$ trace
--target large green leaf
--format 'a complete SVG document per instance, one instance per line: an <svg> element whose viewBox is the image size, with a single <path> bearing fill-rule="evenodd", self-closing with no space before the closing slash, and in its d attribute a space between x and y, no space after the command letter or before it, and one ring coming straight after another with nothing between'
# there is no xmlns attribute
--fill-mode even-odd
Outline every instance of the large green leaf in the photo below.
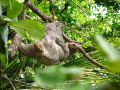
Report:
<svg viewBox="0 0 120 90"><path fill-rule="evenodd" d="M19 3L15 0L11 0L10 4L7 10L7 17L11 18L12 19L13 19L19 15L23 9L23 3Z"/></svg>
<svg viewBox="0 0 120 90"><path fill-rule="evenodd" d="M104 53L107 57L109 57L110 60L113 61L119 60L120 58L119 52L109 43L108 42L106 39L101 36L102 35L97 34L96 37L96 41L98 44L100 48Z"/></svg>
<svg viewBox="0 0 120 90"><path fill-rule="evenodd" d="M5 7L9 6L9 5L11 1L12 0L1 0L1 2L2 6L6 6Z"/></svg>
<svg viewBox="0 0 120 90"><path fill-rule="evenodd" d="M75 80L79 80L80 79L80 75L84 73L84 68L79 68L73 67L69 68L71 67L67 68L64 68L59 66L52 66L54 67L49 67L42 70L38 69L36 75L36 82L40 85L45 87L45 86L49 87L53 87L56 88L57 87L58 89L59 85L60 84L65 83L67 81L77 79Z"/></svg>
<svg viewBox="0 0 120 90"><path fill-rule="evenodd" d="M21 36L24 38L28 38L27 35L27 34L33 38L34 40L38 40L42 39L42 38L44 34L43 26L45 26L43 24L37 21L33 20L20 20L22 21L14 22L10 22L10 27L14 30Z"/></svg>
<svg viewBox="0 0 120 90"><path fill-rule="evenodd" d="M120 68L119 70L120 66L120 54L119 56L120 53L120 52L119 52L109 43L108 42L106 39L101 36L102 35L97 34L96 36L96 40L97 44L98 45L100 49L109 60L106 62L106 66L112 71L118 73L120 73Z"/></svg>
<svg viewBox="0 0 120 90"><path fill-rule="evenodd" d="M119 3L120 3L120 0L114 0Z"/></svg>

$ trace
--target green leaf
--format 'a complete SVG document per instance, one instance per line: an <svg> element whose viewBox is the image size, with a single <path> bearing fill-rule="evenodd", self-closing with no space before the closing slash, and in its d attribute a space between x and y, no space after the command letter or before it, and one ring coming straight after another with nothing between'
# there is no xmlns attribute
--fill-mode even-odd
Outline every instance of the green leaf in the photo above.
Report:
<svg viewBox="0 0 120 90"><path fill-rule="evenodd" d="M117 73L119 73L120 75L120 58L119 60L114 62L109 62L111 61L106 62L106 65L110 71Z"/></svg>
<svg viewBox="0 0 120 90"><path fill-rule="evenodd" d="M67 81L72 80L76 80L74 79L79 80L80 79L80 75L84 73L84 68L80 68L72 67L66 68L58 66L54 66L52 67L46 68L42 70L39 69L35 72L37 73L36 76L36 82L40 85L44 87L46 86L47 87L51 87L52 89L52 87L56 88L57 87L58 89L59 85L60 84L65 83Z"/></svg>
<svg viewBox="0 0 120 90"><path fill-rule="evenodd" d="M118 51L109 43L108 42L106 39L101 36L102 35L97 34L96 37L96 41L101 50L102 50L107 57L110 57L108 58L112 61L120 60L120 56Z"/></svg>
<svg viewBox="0 0 120 90"><path fill-rule="evenodd" d="M22 21L14 22L10 22L10 27L14 30L21 36L24 38L27 38L27 34L33 38L34 40L38 40L42 39L42 38L44 34L43 26L45 26L43 24L37 21L33 20L20 20Z"/></svg>
<svg viewBox="0 0 120 90"><path fill-rule="evenodd" d="M4 67L7 66L8 62L8 53L7 48L9 47L7 47L8 33L8 27L6 25L4 28L0 30L0 59Z"/></svg>
<svg viewBox="0 0 120 90"><path fill-rule="evenodd" d="M106 39L101 36L102 35L97 34L95 38L96 38L96 40L97 44L100 49L109 60L107 61L105 62L107 63L105 63L108 68L113 72L120 73L120 68L119 70L120 66L120 52L119 52L109 43L108 42Z"/></svg>
<svg viewBox="0 0 120 90"><path fill-rule="evenodd" d="M120 3L120 0L114 0L119 3Z"/></svg>
<svg viewBox="0 0 120 90"><path fill-rule="evenodd" d="M23 9L23 3L19 3L15 0L11 0L10 4L7 10L7 17L11 18L12 19L13 19L19 15Z"/></svg>
<svg viewBox="0 0 120 90"><path fill-rule="evenodd" d="M8 7L9 6L11 1L9 0L1 0L2 7L3 6Z"/></svg>
<svg viewBox="0 0 120 90"><path fill-rule="evenodd" d="M5 68L6 64L6 61L5 54L0 51L0 59L2 63L2 64Z"/></svg>

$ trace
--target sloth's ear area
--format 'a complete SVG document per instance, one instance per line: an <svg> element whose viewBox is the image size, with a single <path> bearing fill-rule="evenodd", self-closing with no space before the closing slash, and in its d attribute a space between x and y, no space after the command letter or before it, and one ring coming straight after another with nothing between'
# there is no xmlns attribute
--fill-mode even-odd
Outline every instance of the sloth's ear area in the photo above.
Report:
<svg viewBox="0 0 120 90"><path fill-rule="evenodd" d="M33 44L35 48L41 52L43 52L43 47L41 43L40 42L36 42Z"/></svg>

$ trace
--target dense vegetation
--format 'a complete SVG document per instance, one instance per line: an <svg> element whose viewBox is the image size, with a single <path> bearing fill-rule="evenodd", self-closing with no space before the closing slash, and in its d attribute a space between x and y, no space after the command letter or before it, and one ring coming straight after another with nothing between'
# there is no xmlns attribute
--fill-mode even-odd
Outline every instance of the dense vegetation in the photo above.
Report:
<svg viewBox="0 0 120 90"><path fill-rule="evenodd" d="M119 90L120 86L120 38L120 1L118 0L29 0L13 0L0 0L0 90L17 90L21 89L40 90L52 90L56 89L65 90ZM70 57L61 64L52 66L48 66L41 64L35 59L28 56L22 55L17 49L18 42L22 39L22 42L27 43L33 43L42 39L45 33L44 29L47 21L52 22L52 20L58 21L64 24L65 27L64 32L69 39L73 42L79 45L80 50L74 54L70 55ZM94 60L101 64L98 65L93 62L91 64L91 60ZM15 38L17 33L21 38ZM103 67L99 66L102 64Z"/></svg>

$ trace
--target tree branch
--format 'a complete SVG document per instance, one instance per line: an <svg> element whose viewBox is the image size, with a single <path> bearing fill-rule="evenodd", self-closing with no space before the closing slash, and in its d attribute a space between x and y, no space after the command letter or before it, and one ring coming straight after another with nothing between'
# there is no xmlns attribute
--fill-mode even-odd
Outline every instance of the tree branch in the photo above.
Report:
<svg viewBox="0 0 120 90"><path fill-rule="evenodd" d="M102 69L106 69L104 65L103 67L103 65L99 63L88 54L87 53L81 46L78 46L78 50L81 54L82 53L83 56L89 61L95 65L101 68Z"/></svg>
<svg viewBox="0 0 120 90"><path fill-rule="evenodd" d="M71 52L73 53L77 52L78 51L89 61L93 64L101 68L102 69L110 70L108 68L103 65L99 63L88 54L79 44L78 46L78 42L74 41L69 38L64 34L63 35L63 36L66 42L69 42L69 47ZM73 51L74 52L72 52L72 51Z"/></svg>
<svg viewBox="0 0 120 90"><path fill-rule="evenodd" d="M8 49L8 54L9 60L12 60L16 53L18 45L21 43L22 39L19 35L15 33L13 37L13 41L9 48Z"/></svg>
<svg viewBox="0 0 120 90"><path fill-rule="evenodd" d="M43 14L40 10L33 5L31 4L29 0L25 0L27 1L25 3L27 7L28 7L36 14L40 17L41 17L42 20L46 22L52 22L54 20L52 18L48 16Z"/></svg>
<svg viewBox="0 0 120 90"><path fill-rule="evenodd" d="M69 38L63 33L63 37L66 42L72 42L80 44L82 44L76 41L72 40Z"/></svg>

